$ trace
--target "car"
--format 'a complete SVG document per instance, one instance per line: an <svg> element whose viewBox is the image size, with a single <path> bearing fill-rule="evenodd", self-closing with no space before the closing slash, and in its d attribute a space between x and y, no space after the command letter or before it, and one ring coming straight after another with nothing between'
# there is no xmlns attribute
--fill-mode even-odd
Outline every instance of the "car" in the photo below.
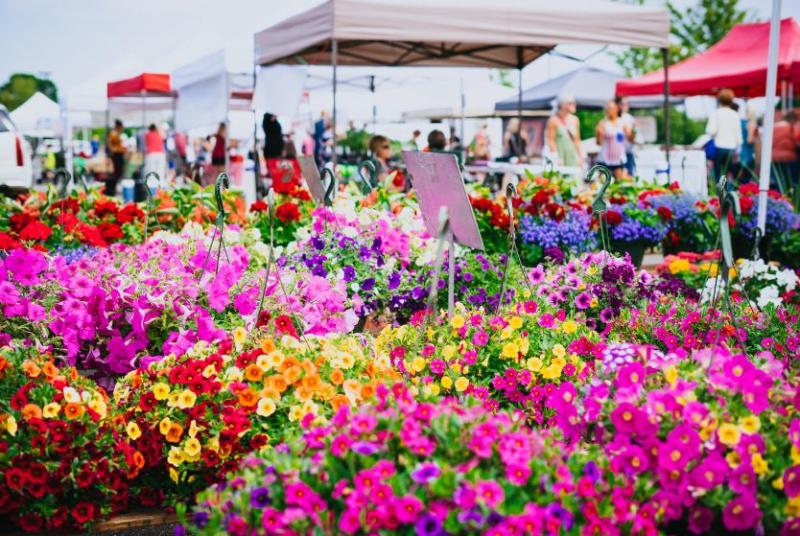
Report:
<svg viewBox="0 0 800 536"><path fill-rule="evenodd" d="M18 130L11 119L6 108L0 104L0 186L4 190L29 190L33 185L33 172L31 156L31 149L26 139Z"/></svg>

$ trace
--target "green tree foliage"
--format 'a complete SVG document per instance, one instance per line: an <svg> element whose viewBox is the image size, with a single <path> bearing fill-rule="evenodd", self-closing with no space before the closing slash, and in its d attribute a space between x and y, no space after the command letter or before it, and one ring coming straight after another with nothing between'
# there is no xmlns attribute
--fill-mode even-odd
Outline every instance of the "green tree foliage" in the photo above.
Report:
<svg viewBox="0 0 800 536"><path fill-rule="evenodd" d="M18 107L26 101L34 94L38 91L57 102L58 98L56 85L52 81L39 78L33 74L21 73L14 73L4 85L0 86L0 103L11 111Z"/></svg>
<svg viewBox="0 0 800 536"><path fill-rule="evenodd" d="M697 4L688 8L682 8L667 0L666 6L670 16L670 30L672 41L669 46L669 59L672 64L704 51L724 37L734 25L753 20L753 13L739 8L739 0L697 0ZM618 53L612 53L612 56L628 77L636 76L662 67L661 51L651 48L634 48ZM646 0L633 0L641 6Z"/></svg>

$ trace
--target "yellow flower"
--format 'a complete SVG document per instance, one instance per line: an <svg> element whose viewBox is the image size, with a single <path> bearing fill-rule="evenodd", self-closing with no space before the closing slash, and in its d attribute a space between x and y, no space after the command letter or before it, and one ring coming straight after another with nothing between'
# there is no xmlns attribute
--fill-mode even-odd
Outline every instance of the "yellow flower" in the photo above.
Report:
<svg viewBox="0 0 800 536"><path fill-rule="evenodd" d="M761 424L759 419L756 415L751 415L746 417L741 418L739 422L743 431L748 434L753 434L757 433L760 429Z"/></svg>
<svg viewBox="0 0 800 536"><path fill-rule="evenodd" d="M194 438L200 430L200 429L197 425L196 421L193 419L190 424L189 430L188 433L190 437Z"/></svg>
<svg viewBox="0 0 800 536"><path fill-rule="evenodd" d="M169 431L172 424L171 420L169 418L165 417L159 423L159 430L162 435L166 435Z"/></svg>
<svg viewBox="0 0 800 536"><path fill-rule="evenodd" d="M178 483L179 475L177 471L174 467L169 467L169 476L173 482Z"/></svg>
<svg viewBox="0 0 800 536"><path fill-rule="evenodd" d="M720 426L717 432L720 442L729 447L733 447L739 443L741 436L739 428L731 424L727 423Z"/></svg>
<svg viewBox="0 0 800 536"><path fill-rule="evenodd" d="M445 359L450 360L455 356L456 350L457 349L454 345L450 344L445 346L442 350L442 354Z"/></svg>
<svg viewBox="0 0 800 536"><path fill-rule="evenodd" d="M588 276L592 276L596 274L597 272L597 268L595 265L591 265L586 268L586 273Z"/></svg>
<svg viewBox="0 0 800 536"><path fill-rule="evenodd" d="M785 509L786 515L790 517L796 517L800 516L800 495L788 499Z"/></svg>
<svg viewBox="0 0 800 536"><path fill-rule="evenodd" d="M285 358L281 352L276 350L272 352L268 355L271 368L276 368L280 366L283 362ZM268 370L265 366L264 368Z"/></svg>
<svg viewBox="0 0 800 536"><path fill-rule="evenodd" d="M189 409L193 407L195 403L196 399L195 393L190 390L186 389L179 394L177 404L179 408L184 409Z"/></svg>
<svg viewBox="0 0 800 536"><path fill-rule="evenodd" d="M524 298L530 298L531 294L530 290L528 288L524 288L522 293Z"/></svg>
<svg viewBox="0 0 800 536"><path fill-rule="evenodd" d="M452 379L448 376L444 376L443 378L442 376L441 383L442 387L449 390L452 387L453 383Z"/></svg>
<svg viewBox="0 0 800 536"><path fill-rule="evenodd" d="M678 373L677 368L673 365L668 366L663 372L665 379L671 386L675 385L678 377Z"/></svg>
<svg viewBox="0 0 800 536"><path fill-rule="evenodd" d="M466 377L462 376L455 381L455 387L458 392L464 392L469 386L469 381Z"/></svg>
<svg viewBox="0 0 800 536"><path fill-rule="evenodd" d="M689 271L691 270L691 266L688 260L679 258L670 262L668 266L669 271L672 275L679 273Z"/></svg>
<svg viewBox="0 0 800 536"><path fill-rule="evenodd" d="M514 330L521 328L523 324L521 317L517 316L515 316L510 318L508 322L510 327Z"/></svg>
<svg viewBox="0 0 800 536"><path fill-rule="evenodd" d="M567 320L562 323L561 327L565 333L569 334L573 334L577 329L577 325L574 321L570 320Z"/></svg>
<svg viewBox="0 0 800 536"><path fill-rule="evenodd" d="M784 485L783 478L784 477L780 476L779 477L772 481L772 487L777 490L782 490L784 489Z"/></svg>
<svg viewBox="0 0 800 536"><path fill-rule="evenodd" d="M107 415L107 406L105 402L101 397L97 396L88 402L88 406L102 418L105 418Z"/></svg>
<svg viewBox="0 0 800 536"><path fill-rule="evenodd" d="M173 408L178 406L179 400L179 393L177 392L172 392L168 395L167 402L168 407Z"/></svg>
<svg viewBox="0 0 800 536"><path fill-rule="evenodd" d="M558 343L553 346L552 351L553 355L554 355L559 358L563 358L566 354L566 350L563 345L562 345Z"/></svg>
<svg viewBox="0 0 800 536"><path fill-rule="evenodd" d="M767 473L769 469L769 465L767 461L758 453L754 453L751 457L751 464L753 469L757 475L762 476Z"/></svg>
<svg viewBox="0 0 800 536"><path fill-rule="evenodd" d="M527 337L516 340L519 347L519 353L526 356L529 350L529 341Z"/></svg>
<svg viewBox="0 0 800 536"><path fill-rule="evenodd" d="M193 458L199 454L201 450L201 446L200 441L193 437L190 437L184 444L183 450L187 457Z"/></svg>
<svg viewBox="0 0 800 536"><path fill-rule="evenodd" d="M463 327L465 323L465 318L461 315L455 315L451 320L451 326L456 329L459 329Z"/></svg>
<svg viewBox="0 0 800 536"><path fill-rule="evenodd" d="M8 415L6 419L6 424L5 422L7 432L12 436L15 436L18 429L17 421L13 415Z"/></svg>
<svg viewBox="0 0 800 536"><path fill-rule="evenodd" d="M126 427L126 432L129 438L134 441L140 437L141 437L141 430L136 422L129 422Z"/></svg>
<svg viewBox="0 0 800 536"><path fill-rule="evenodd" d="M793 444L790 451L790 457L793 464L800 464L800 450L796 448Z"/></svg>
<svg viewBox="0 0 800 536"><path fill-rule="evenodd" d="M233 336L234 342L238 345L242 345L245 341L247 336L247 332L243 327L239 326L233 330Z"/></svg>
<svg viewBox="0 0 800 536"><path fill-rule="evenodd" d="M434 383L429 383L431 384L426 384L424 388L425 393L430 395L437 396L440 394L441 390L439 385Z"/></svg>
<svg viewBox="0 0 800 536"><path fill-rule="evenodd" d="M176 467L181 465L185 460L184 454L181 448L174 446L170 448L168 459L168 463Z"/></svg>
<svg viewBox="0 0 800 536"><path fill-rule="evenodd" d="M599 299L595 296L593 296L590 302L590 307L593 308L597 308L599 305Z"/></svg>
<svg viewBox="0 0 800 536"><path fill-rule="evenodd" d="M269 398L263 398L259 400L256 412L259 416L266 417L270 416L275 412L276 408L275 402Z"/></svg>
<svg viewBox="0 0 800 536"><path fill-rule="evenodd" d="M513 335L513 330L510 326L506 326L506 327L502 329L500 337L501 341L509 338Z"/></svg>
<svg viewBox="0 0 800 536"><path fill-rule="evenodd" d="M457 362L453 362L450 367L455 373L461 373L461 365Z"/></svg>
<svg viewBox="0 0 800 536"><path fill-rule="evenodd" d="M516 358L519 352L519 348L517 344L513 342L507 342L503 347L501 353L501 357L509 359Z"/></svg>
<svg viewBox="0 0 800 536"><path fill-rule="evenodd" d="M269 362L269 357L265 354L261 354L256 358L256 363L262 370L267 371L272 369L271 365Z"/></svg>
<svg viewBox="0 0 800 536"><path fill-rule="evenodd" d="M152 387L152 391L156 399L160 401L166 400L168 398L170 391L170 386L164 383L157 383ZM208 365L211 366L213 369L213 365Z"/></svg>
<svg viewBox="0 0 800 536"><path fill-rule="evenodd" d="M288 417L291 422L295 422L301 419L304 415L302 411L302 406L296 405L290 408Z"/></svg>
<svg viewBox="0 0 800 536"><path fill-rule="evenodd" d="M57 403L53 402L45 405L43 409L43 416L46 418L56 418L60 412L61 406Z"/></svg>
<svg viewBox="0 0 800 536"><path fill-rule="evenodd" d="M728 464L732 469L736 469L740 465L741 461L739 454L735 451L730 451L725 457Z"/></svg>
<svg viewBox="0 0 800 536"><path fill-rule="evenodd" d="M543 364L542 360L536 357L532 357L527 360L527 368L533 372L537 372L541 370Z"/></svg>
<svg viewBox="0 0 800 536"><path fill-rule="evenodd" d="M414 372L420 372L424 369L426 364L425 359L420 356L418 356L414 358L412 363L412 367L411 367Z"/></svg>
<svg viewBox="0 0 800 536"><path fill-rule="evenodd" d="M554 363L542 369L541 372L542 377L546 379L553 379L558 378L561 374L562 367L560 367Z"/></svg>

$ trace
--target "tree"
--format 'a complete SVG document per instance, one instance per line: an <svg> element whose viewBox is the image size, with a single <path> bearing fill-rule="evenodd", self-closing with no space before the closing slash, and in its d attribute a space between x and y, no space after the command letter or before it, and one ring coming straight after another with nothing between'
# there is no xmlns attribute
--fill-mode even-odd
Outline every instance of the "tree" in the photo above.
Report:
<svg viewBox="0 0 800 536"><path fill-rule="evenodd" d="M670 16L670 30L672 41L669 46L669 59L672 64L704 51L719 41L737 24L753 20L753 13L739 8L739 0L699 0L695 6L687 8L678 8L672 1L668 0L666 6ZM661 51L655 49L634 47L621 53L612 53L614 59L628 77L636 76L662 67ZM633 0L640 5L644 4L644 0Z"/></svg>
<svg viewBox="0 0 800 536"><path fill-rule="evenodd" d="M0 103L11 111L18 107L26 101L38 91L57 102L58 98L56 85L51 81L46 79L42 79L32 74L20 73L11 74L10 80L0 87Z"/></svg>

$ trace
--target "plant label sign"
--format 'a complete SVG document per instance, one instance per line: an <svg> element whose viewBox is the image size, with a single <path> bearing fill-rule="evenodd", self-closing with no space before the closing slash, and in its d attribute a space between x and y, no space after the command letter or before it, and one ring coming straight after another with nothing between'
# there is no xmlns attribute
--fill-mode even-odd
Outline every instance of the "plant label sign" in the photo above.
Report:
<svg viewBox="0 0 800 536"><path fill-rule="evenodd" d="M467 195L463 179L455 155L446 153L436 153L413 151L403 151L403 158L410 176L413 187L417 195L421 211L428 232L433 238L439 235L439 214L442 207L446 207L449 220L449 224L456 242L462 245L483 251L484 247L475 217Z"/></svg>
<svg viewBox="0 0 800 536"><path fill-rule="evenodd" d="M320 173L313 155L299 155L298 160L302 175L305 179L314 201L319 205L323 205L325 198L325 189L322 183Z"/></svg>

